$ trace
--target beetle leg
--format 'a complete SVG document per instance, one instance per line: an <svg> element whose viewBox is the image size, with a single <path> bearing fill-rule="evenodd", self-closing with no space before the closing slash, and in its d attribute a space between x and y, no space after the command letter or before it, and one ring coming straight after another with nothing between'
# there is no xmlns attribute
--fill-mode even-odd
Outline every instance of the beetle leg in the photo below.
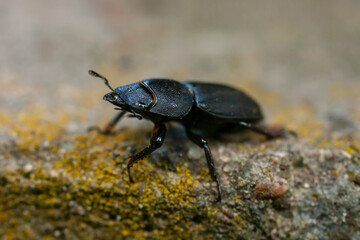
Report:
<svg viewBox="0 0 360 240"><path fill-rule="evenodd" d="M249 129L255 132L266 136L266 138L270 140L272 139L286 137L287 135L291 135L296 137L298 135L293 131L281 130L275 133L271 132L267 130L257 126L250 123L243 122L239 122L239 126L240 125Z"/></svg>
<svg viewBox="0 0 360 240"><path fill-rule="evenodd" d="M123 111L119 113L105 126L104 130L99 128L98 126L92 126L88 128L88 131L92 131L94 130L101 134L107 135L111 134L113 129L115 126L124 115L125 115L126 111Z"/></svg>
<svg viewBox="0 0 360 240"><path fill-rule="evenodd" d="M156 150L157 149L161 147L165 139L166 133L166 126L163 124L158 124L160 125L155 125L153 132L153 134L150 141L150 145L141 151L130 157L128 160L127 166L129 178L130 182L134 182L131 176L131 173L130 168L136 163L140 160L146 157Z"/></svg>
<svg viewBox="0 0 360 240"><path fill-rule="evenodd" d="M205 154L207 162L208 167L213 181L215 181L217 185L218 195L217 201L221 201L221 185L217 175L213 159L209 146L206 139L194 133L190 130L186 129L186 133L187 137L197 145L203 149L204 149Z"/></svg>

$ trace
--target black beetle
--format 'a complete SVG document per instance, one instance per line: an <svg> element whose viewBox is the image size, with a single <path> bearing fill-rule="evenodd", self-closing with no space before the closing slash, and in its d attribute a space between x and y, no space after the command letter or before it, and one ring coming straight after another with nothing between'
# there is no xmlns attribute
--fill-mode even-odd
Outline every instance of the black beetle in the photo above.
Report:
<svg viewBox="0 0 360 240"><path fill-rule="evenodd" d="M103 96L103 99L119 107L115 109L122 110L103 130L96 128L91 128L105 134L109 134L118 121L123 117L126 112L130 112L132 117L140 119L144 118L152 121L155 125L149 146L129 158L127 165L130 182L134 182L129 169L139 160L149 155L163 144L166 134L165 122L174 121L178 122L184 126L188 138L204 150L211 177L217 184L218 196L217 200L221 201L221 186L216 172L212 155L207 140L203 137L206 135L215 135L219 133L237 131L245 128L264 135L269 139L282 136L285 133L274 134L254 125L254 124L264 119L259 105L254 100L242 91L224 85L198 82L179 82L168 79L149 79L136 83L116 88L115 90L110 86L107 79L94 71L90 70L88 74L103 79L105 84L113 91Z"/></svg>

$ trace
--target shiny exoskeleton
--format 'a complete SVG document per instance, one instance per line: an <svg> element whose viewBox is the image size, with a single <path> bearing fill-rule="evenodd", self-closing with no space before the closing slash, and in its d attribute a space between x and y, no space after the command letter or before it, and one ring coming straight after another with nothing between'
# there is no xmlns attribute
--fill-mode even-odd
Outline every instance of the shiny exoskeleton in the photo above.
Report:
<svg viewBox="0 0 360 240"><path fill-rule="evenodd" d="M149 155L154 151L162 146L166 135L166 128L165 123L171 121L175 121L183 125L185 129L187 137L197 145L204 150L211 177L217 183L218 196L217 200L221 201L221 186L216 171L213 158L207 141L204 136L215 135L224 132L231 132L246 128L265 135L268 138L273 138L278 136L270 133L265 130L253 125L263 119L263 115L259 106L254 100L242 91L224 85L218 84L195 82L179 82L168 79L149 79L136 83L119 87L114 90L109 84L107 79L99 74L90 70L88 74L103 79L105 83L112 91L104 96L103 99L115 105L120 112L115 117L103 130L96 128L100 133L109 134L117 123L124 115L127 112L131 113L131 116L140 119L144 118L152 121L155 125L149 146L129 158L127 164L130 182L134 182L131 176L130 168L141 159Z"/></svg>

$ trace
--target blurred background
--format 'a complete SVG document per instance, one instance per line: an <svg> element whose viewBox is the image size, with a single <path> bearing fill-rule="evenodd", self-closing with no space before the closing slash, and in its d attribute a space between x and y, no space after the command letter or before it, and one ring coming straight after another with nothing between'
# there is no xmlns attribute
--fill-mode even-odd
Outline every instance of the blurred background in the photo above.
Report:
<svg viewBox="0 0 360 240"><path fill-rule="evenodd" d="M342 116L358 114L360 82L360 30L360 2L355 0L338 1L330 0L285 2L273 0L269 1L205 1L110 1L48 1L42 0L16 1L0 1L0 81L1 85L0 106L2 111L15 112L37 105L53 110L78 111L86 106L91 108L89 116L97 121L99 115L111 113L112 108L100 98L109 90L98 80L87 75L88 69L93 69L106 76L114 87L153 77L165 77L180 80L198 80L227 83L246 90L263 105L268 116L273 119L272 105L287 104L310 104L320 116L338 114Z"/></svg>

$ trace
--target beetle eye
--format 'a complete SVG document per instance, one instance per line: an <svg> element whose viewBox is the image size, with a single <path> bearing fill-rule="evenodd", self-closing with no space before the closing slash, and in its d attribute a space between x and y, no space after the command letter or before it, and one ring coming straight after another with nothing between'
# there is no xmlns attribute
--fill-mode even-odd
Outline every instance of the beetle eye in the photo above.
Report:
<svg viewBox="0 0 360 240"><path fill-rule="evenodd" d="M119 97L117 94L111 94L108 98L109 101L114 102L118 101Z"/></svg>
<svg viewBox="0 0 360 240"><path fill-rule="evenodd" d="M115 95L111 95L111 101L117 101L118 100L118 96L114 94Z"/></svg>
<svg viewBox="0 0 360 240"><path fill-rule="evenodd" d="M129 88L126 90L130 93L133 91L131 90L133 89Z"/></svg>

